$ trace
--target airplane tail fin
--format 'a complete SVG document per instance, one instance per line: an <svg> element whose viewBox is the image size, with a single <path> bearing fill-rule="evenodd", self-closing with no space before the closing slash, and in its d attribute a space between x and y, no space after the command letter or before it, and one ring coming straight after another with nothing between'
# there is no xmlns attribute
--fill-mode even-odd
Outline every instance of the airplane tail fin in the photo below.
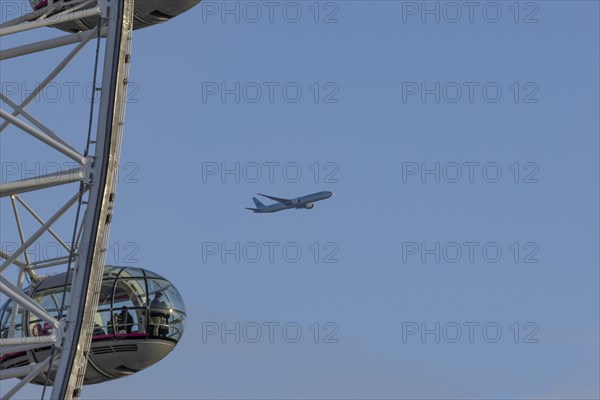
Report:
<svg viewBox="0 0 600 400"><path fill-rule="evenodd" d="M254 197L252 198L255 204L255 205L257 208L258 209L264 208L265 206L261 201Z"/></svg>
<svg viewBox="0 0 600 400"><path fill-rule="evenodd" d="M257 212L261 211L260 210L255 208L250 208L246 207L247 210L250 210L256 213Z"/></svg>

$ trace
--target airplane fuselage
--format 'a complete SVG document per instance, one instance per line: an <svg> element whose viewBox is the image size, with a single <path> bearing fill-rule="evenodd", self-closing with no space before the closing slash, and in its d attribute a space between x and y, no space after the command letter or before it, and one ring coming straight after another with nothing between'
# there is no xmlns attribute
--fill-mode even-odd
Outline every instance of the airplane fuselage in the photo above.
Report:
<svg viewBox="0 0 600 400"><path fill-rule="evenodd" d="M330 191L324 191L311 194L292 199L279 199L263 195L264 196L277 201L275 204L260 206L256 209L251 209L256 213L271 213L289 209L303 209L301 208L310 209L314 208L314 202L321 201L330 198L334 193Z"/></svg>

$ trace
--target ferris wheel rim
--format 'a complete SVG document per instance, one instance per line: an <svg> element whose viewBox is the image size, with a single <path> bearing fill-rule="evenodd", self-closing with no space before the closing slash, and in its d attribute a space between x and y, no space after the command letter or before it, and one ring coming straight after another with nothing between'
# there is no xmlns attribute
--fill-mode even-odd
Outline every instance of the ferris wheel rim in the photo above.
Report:
<svg viewBox="0 0 600 400"><path fill-rule="evenodd" d="M45 18L32 21L31 15L17 22L11 21L0 25L0 36L11 35L61 22L96 16L108 25L105 29L99 28L90 32L72 34L34 44L28 44L2 52L1 61L76 43L75 47L42 82L46 84L57 76L85 45L95 38L107 37L106 41L98 125L95 137L94 155L89 157L77 151L26 110L32 95L19 105L2 94L2 100L12 108L12 113L0 108L0 117L5 120L0 126L0 132L10 125L15 126L48 146L78 163L80 167L68 172L68 177L51 184L34 184L34 180L0 183L0 197L10 199L21 241L19 249L11 254L2 251L0 255L4 260L0 265L0 288L3 294L15 302L14 320L20 307L51 323L56 333L48 337L21 338L10 341L3 339L2 354L11 349L32 349L53 342L53 350L60 344L58 363L54 359L54 354L44 360L0 377L20 375L22 380L2 397L10 397L36 376L55 366L61 384L54 382L53 397L78 398L83 381L86 355L91 337L85 329L93 315L95 286L99 284L98 271L102 272L105 253L102 246L106 246L110 226L121 143L129 66L129 56L133 23L133 0L119 0L116 5L100 0L96 7L64 13L52 21ZM28 274L34 282L40 279L27 257L27 249L45 233L50 232L58 239L51 226L76 204L85 211L76 213L76 218L83 214L81 225L74 227L73 235L79 237L78 241L73 240L68 259L61 264L70 269L72 260L76 263L70 290L74 290L66 317L60 321L50 315L23 292L24 279ZM46 220L36 217L41 226L25 241L17 206L17 202L29 212L35 213L19 195L37 191L78 182L80 188L59 210ZM13 285L3 274L10 265L18 268L17 284ZM38 176L37 181L49 181L48 176ZM87 203L83 205L83 195L87 195Z"/></svg>

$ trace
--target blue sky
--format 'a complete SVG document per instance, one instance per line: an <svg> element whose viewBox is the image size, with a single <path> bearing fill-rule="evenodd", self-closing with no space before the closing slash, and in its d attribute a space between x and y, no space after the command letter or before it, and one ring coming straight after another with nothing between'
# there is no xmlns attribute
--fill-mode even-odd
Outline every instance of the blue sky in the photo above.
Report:
<svg viewBox="0 0 600 400"><path fill-rule="evenodd" d="M593 1L559 1L479 3L469 23L467 6L458 1L463 16L453 24L454 11L443 2L426 2L428 8L440 7L440 23L431 14L422 22L423 2L377 1L301 2L276 2L272 23L263 3L207 2L164 25L134 32L131 80L137 90L128 103L122 158L125 173L119 185L110 242L121 251L111 256L116 263L146 267L170 279L181 291L188 310L187 330L175 351L158 365L125 379L83 388L83 398L385 398L545 398L596 398L600 397L599 294L599 115L599 5ZM286 198L323 190L335 191L335 196L310 210L287 211L271 215L255 215L246 210L257 191ZM72 124L54 115L69 104L74 119L86 120L88 103L74 104L63 98L51 106L36 104L35 108L65 130ZM11 65L2 74L2 82L21 82L23 76L40 76L32 60ZM68 82L90 82L89 59L73 66ZM240 323L240 343L232 335L201 335L210 327L234 329ZM303 329L296 344L280 331L285 324ZM258 324L264 335L254 344L247 335ZM237 23L232 15L220 15L225 6L242 10ZM264 13L254 24L249 21L254 4ZM21 159L2 146L3 161ZM135 262L126 257L129 242L135 243ZM269 343L267 323L276 327L273 343ZM434 330L439 325L439 336L420 334L423 328ZM274 262L270 262L266 248L274 241ZM422 169L439 170L439 184L434 173L421 175ZM264 252L252 263L257 245ZM291 23L297 10L303 10L298 22ZM453 344L457 325L463 334ZM218 254L205 252L216 243ZM262 176L254 180L257 164Z"/></svg>

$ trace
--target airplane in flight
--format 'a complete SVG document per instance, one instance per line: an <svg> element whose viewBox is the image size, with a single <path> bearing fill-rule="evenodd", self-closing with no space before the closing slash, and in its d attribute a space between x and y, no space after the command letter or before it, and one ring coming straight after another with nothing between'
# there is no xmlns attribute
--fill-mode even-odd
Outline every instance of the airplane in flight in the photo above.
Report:
<svg viewBox="0 0 600 400"><path fill-rule="evenodd" d="M299 209L305 208L306 209L310 209L314 208L314 204L315 202L327 199L335 194L329 190L320 192L292 199L286 199L257 193L260 195L268 198L277 202L268 206L263 204L261 201L254 197L252 198L257 208L245 208L256 213L271 213L294 208Z"/></svg>

